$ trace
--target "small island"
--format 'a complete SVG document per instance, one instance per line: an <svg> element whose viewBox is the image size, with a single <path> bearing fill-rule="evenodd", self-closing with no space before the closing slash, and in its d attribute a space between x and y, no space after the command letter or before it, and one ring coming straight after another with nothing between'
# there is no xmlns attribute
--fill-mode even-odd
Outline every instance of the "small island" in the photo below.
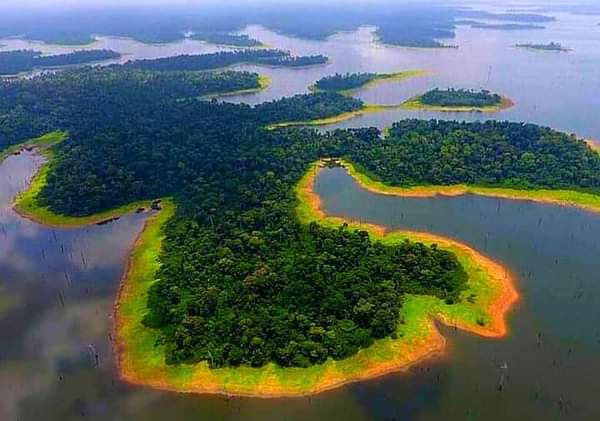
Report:
<svg viewBox="0 0 600 421"><path fill-rule="evenodd" d="M191 34L189 38L213 44L237 47L260 47L264 45L261 42L244 34L234 34L219 32L197 32Z"/></svg>
<svg viewBox="0 0 600 421"><path fill-rule="evenodd" d="M354 93L357 90L371 86L381 82L396 81L400 81L412 77L421 76L427 73L422 70L407 71L392 73L349 73L343 74L337 73L333 75L324 77L317 81L309 89L314 92L324 91L329 92L336 92L347 95Z"/></svg>
<svg viewBox="0 0 600 421"><path fill-rule="evenodd" d="M461 112L496 112L513 106L514 104L511 100L498 94L485 90L478 91L465 89L441 89L437 88L427 92L424 94L410 99L403 104L403 108L436 111Z"/></svg>
<svg viewBox="0 0 600 421"><path fill-rule="evenodd" d="M559 43L555 42L551 42L546 44L528 43L518 44L515 46L519 48L524 48L533 50L544 51L563 52L567 52L572 51L571 49L563 46Z"/></svg>
<svg viewBox="0 0 600 421"><path fill-rule="evenodd" d="M333 75L324 77L308 88L314 94L332 94L342 98L345 97L355 102L350 106L345 107L344 111L338 114L322 118L307 120L298 120L278 122L268 125L266 129L274 129L286 127L301 126L319 126L337 123L351 119L357 116L372 113L381 112L386 110L402 108L403 104L397 104L385 105L364 103L362 100L351 97L356 91L382 82L395 81L399 81L414 77L423 76L429 73L424 70L410 70L394 73L351 73L341 74L337 73Z"/></svg>
<svg viewBox="0 0 600 421"><path fill-rule="evenodd" d="M485 29L507 31L534 30L541 30L546 28L540 25L529 24L521 23L500 23L496 24L490 23L479 22L477 23L472 23L471 26L474 29Z"/></svg>

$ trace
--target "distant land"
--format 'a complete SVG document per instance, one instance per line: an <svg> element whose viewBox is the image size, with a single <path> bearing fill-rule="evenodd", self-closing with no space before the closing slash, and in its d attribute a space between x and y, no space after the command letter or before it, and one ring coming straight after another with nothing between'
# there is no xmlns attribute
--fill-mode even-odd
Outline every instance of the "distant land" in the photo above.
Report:
<svg viewBox="0 0 600 421"><path fill-rule="evenodd" d="M183 55L154 59L137 60L126 63L126 67L144 70L153 70L190 71L211 70L243 63L249 63L267 66L300 67L325 64L328 62L328 58L322 55L306 56L292 56L288 51L276 50L257 49L253 50L245 50L218 52L217 53L198 55Z"/></svg>
<svg viewBox="0 0 600 421"><path fill-rule="evenodd" d="M204 32L194 33L190 35L191 39L203 41L214 44L220 45L240 47L259 47L263 45L260 41L251 38L247 35L232 34L226 33Z"/></svg>
<svg viewBox="0 0 600 421"><path fill-rule="evenodd" d="M516 47L543 51L566 52L571 51L571 49L563 46L559 43L555 42L549 42L551 43L543 44L529 43L517 44Z"/></svg>
<svg viewBox="0 0 600 421"><path fill-rule="evenodd" d="M474 19L480 19L515 22L528 23L544 23L556 21L555 17L538 14L528 13L495 13L473 10L461 10L458 14L462 17Z"/></svg>
<svg viewBox="0 0 600 421"><path fill-rule="evenodd" d="M536 30L545 29L544 26L530 24L510 23L495 24L479 22L480 23L474 23L470 26L475 29L481 29L504 30L508 31L519 30Z"/></svg>
<svg viewBox="0 0 600 421"><path fill-rule="evenodd" d="M441 48L450 46L444 41L453 39L456 20L461 19L485 19L533 24L555 20L549 16L527 13L514 13L496 14L487 12L428 5L388 4L384 14L376 7L365 8L358 5L321 4L318 9L309 9L284 3L259 11L249 5L239 5L234 9L200 7L196 10L179 11L171 9L167 15L161 8L141 14L125 9L99 9L91 11L83 8L74 8L61 14L37 12L25 15L7 12L0 16L0 38L16 36L52 44L81 45L93 43L95 35L128 37L144 43L168 43L183 39L189 31L198 34L194 38L216 43L238 46L256 46L254 41L234 34L250 25L261 25L269 29L289 36L314 40L324 40L340 31L353 31L364 24L377 27L376 35L380 42L391 45L425 48Z"/></svg>

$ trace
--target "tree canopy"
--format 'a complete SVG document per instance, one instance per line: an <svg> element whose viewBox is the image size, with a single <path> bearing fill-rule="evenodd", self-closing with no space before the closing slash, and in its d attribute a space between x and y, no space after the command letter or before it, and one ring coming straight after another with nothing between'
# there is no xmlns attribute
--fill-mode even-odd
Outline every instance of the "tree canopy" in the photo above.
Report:
<svg viewBox="0 0 600 421"><path fill-rule="evenodd" d="M452 253L413 242L389 247L372 240L366 232L301 224L295 216L295 186L314 160L325 157L346 157L389 184L455 183L460 182L596 189L600 183L600 157L574 138L536 125L501 122L471 123L407 120L395 123L386 139L374 127L323 133L307 129L265 130L273 122L327 117L362 106L362 102L334 93L299 95L255 106L199 100L203 94L256 85L258 76L250 73L140 70L127 65L100 69L88 68L0 84L0 137L5 145L56 129L68 130L69 139L57 146L56 157L39 200L56 212L81 216L142 199L173 196L179 211L168 223L160 259L162 264L149 295L144 324L158 330L167 363L207 361L211 367L245 364L259 367L271 361L283 366L307 366L350 356L376 339L394 336L405 294L430 294L451 303L458 301L468 275Z"/></svg>
<svg viewBox="0 0 600 421"><path fill-rule="evenodd" d="M0 75L10 75L32 70L35 68L40 68L64 66L89 63L114 59L121 57L120 53L110 50L82 50L64 54L50 55L43 55L41 51L25 50L15 50L13 51L0 52Z"/></svg>
<svg viewBox="0 0 600 421"><path fill-rule="evenodd" d="M446 107L482 107L498 105L502 103L502 97L499 95L486 90L477 91L471 90L449 88L451 89L444 90L437 88L427 92L420 97L420 102L426 105Z"/></svg>

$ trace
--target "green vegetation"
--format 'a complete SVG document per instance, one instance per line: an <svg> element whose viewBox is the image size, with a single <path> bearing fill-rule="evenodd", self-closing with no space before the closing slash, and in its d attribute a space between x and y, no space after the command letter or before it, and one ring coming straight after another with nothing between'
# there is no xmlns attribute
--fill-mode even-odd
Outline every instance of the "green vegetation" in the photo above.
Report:
<svg viewBox="0 0 600 421"><path fill-rule="evenodd" d="M90 63L95 62L119 58L120 54L111 50L83 50L65 54L51 55L43 55L42 52L29 50L17 50L13 51L0 52L0 75L9 75L32 70L35 68L40 68L64 66Z"/></svg>
<svg viewBox="0 0 600 421"><path fill-rule="evenodd" d="M207 361L210 368L244 365L259 367L272 360L281 366L306 366L323 363L330 357L340 359L353 355L361 348L370 346L374 339L386 337L395 332L398 321L402 295L408 292L438 296L451 303L457 300L466 275L452 254L418 244L406 242L390 248L371 242L368 233L348 230L343 227L337 229L323 228L314 223L308 226L300 226L291 219L278 226L267 220L267 232L234 229L232 233L210 232L187 222L174 229L168 226L165 250L175 251L163 263L158 275L159 280L149 291L149 311L144 320L145 325L161 329L161 343L166 344L166 362L173 363ZM283 218L276 207L271 207L269 217ZM196 231L196 235L189 236L189 229ZM183 263L186 267L185 274L180 270ZM189 258L193 249L194 260Z"/></svg>
<svg viewBox="0 0 600 421"><path fill-rule="evenodd" d="M572 51L568 48L564 47L559 43L555 42L551 42L546 44L526 43L522 44L517 44L516 47L524 48L542 51L546 51L565 52Z"/></svg>
<svg viewBox="0 0 600 421"><path fill-rule="evenodd" d="M420 70L392 73L352 73L341 74L337 73L334 75L324 77L316 82L311 88L312 91L317 92L321 91L336 92L347 95L358 89L363 88L376 83L388 81L398 81L413 77L425 75L427 72Z"/></svg>
<svg viewBox="0 0 600 421"><path fill-rule="evenodd" d="M479 91L460 89L455 89L451 88L446 90L441 90L437 88L427 92L420 97L420 102L425 105L429 106L452 107L471 107L480 108L492 106L498 106L503 101L500 95L491 93L486 90Z"/></svg>
<svg viewBox="0 0 600 421"><path fill-rule="evenodd" d="M48 161L41 165L28 188L15 198L14 207L17 212L24 216L49 226L62 227L76 227L96 223L114 218L141 208L150 208L150 201L141 201L132 203L91 215L75 217L55 213L46 205L40 205L39 194L46 185L48 175L54 155L53 147L66 140L68 136L66 132L55 131L12 147L9 150L31 147L39 148ZM0 158L4 160L4 153Z"/></svg>
<svg viewBox="0 0 600 421"><path fill-rule="evenodd" d="M272 81L270 77L266 75L258 75L258 86L254 87L246 88L218 93L214 93L202 96L201 98L206 99L220 98L224 97L255 93L262 91L266 89L270 86Z"/></svg>
<svg viewBox="0 0 600 421"><path fill-rule="evenodd" d="M180 210L166 227L159 280L150 291L145 323L159 331L168 364L208 361L211 367L246 365L261 366L273 361L282 366L304 366L347 357L372 344L374 339L392 335L398 322L401 299L406 293L432 294L450 302L457 300L466 276L452 254L409 242L389 249L372 242L366 233L301 225L294 216L295 199L294 187L308 166L321 151L311 145L311 132L288 138L262 130L263 125L282 120L320 117L362 107L362 102L334 93L301 95L255 106L211 103L182 98L167 90L156 90L150 102L144 84L132 84L128 68L124 78L115 68L46 78L44 82L18 81L22 94L39 95L41 86L54 92L70 81L78 86L84 74L89 85L83 97L76 88L36 102L36 111L47 106L53 112L46 116L38 112L34 118L55 119L59 124L70 118L69 139L62 144L57 156L39 172L30 189L16 201L18 210L55 225L77 224L117 215L139 206L139 201L173 194ZM104 108L92 103L97 89L102 95ZM123 121L115 122L110 112L116 105ZM56 101L62 107L49 107L48 101ZM65 115L56 115L55 109L64 109ZM129 89L129 96L118 101Z"/></svg>
<svg viewBox="0 0 600 421"><path fill-rule="evenodd" d="M312 163L322 157L347 157L389 184L448 184L462 182L501 185L595 188L600 157L572 138L549 129L512 123L468 123L403 121L394 125L384 140L377 129L340 130L324 134L304 129L264 130L265 126L287 121L324 118L362 109L362 102L336 93L319 93L285 98L255 107L195 100L201 90L212 92L215 83L224 88L245 77L235 72L217 74L144 71L116 66L106 69L86 69L1 85L0 107L8 111L17 110L26 125L0 126L0 133L14 141L33 128L61 127L71 135L57 147L52 163L39 174L29 195L20 200L20 208L42 210L42 219L61 214L78 221L106 211L153 198L172 196L178 212L165 224L156 282L150 287L143 323L155 332L156 343L168 364L204 363L211 367L244 366L310 366L357 355L376 340L393 340L408 297L423 295L462 305L467 270L454 255L442 249L411 242L384 245L357 228L301 223L295 212L298 203L296 186Z"/></svg>
<svg viewBox="0 0 600 421"><path fill-rule="evenodd" d="M583 140L546 128L534 125L494 121L471 123L411 120L404 120L393 125L384 141L366 141L362 146L356 145L362 152L358 154L349 154L352 160L376 178L392 186L454 185L461 184L529 190L535 189L570 190L593 194L600 193L600 156L589 148Z"/></svg>
<svg viewBox="0 0 600 421"><path fill-rule="evenodd" d="M88 68L71 70L39 77L0 84L0 152L11 146L54 130L66 130L73 133L85 129L94 132L94 125L99 132L104 127L113 125L117 120L126 127L128 123L121 117L133 113L141 114L145 109L157 122L162 120L159 104L153 105L152 101L180 101L184 107L183 100L235 91L260 88L264 82L256 73L227 71L221 72L155 72L125 69L121 66L112 66L105 68ZM249 106L243 111L248 112Z"/></svg>
<svg viewBox="0 0 600 421"><path fill-rule="evenodd" d="M361 101L355 100L358 101L356 105L348 108L353 108L353 111L347 111L327 117L303 120L287 120L265 126L268 130L272 130L284 128L295 127L321 126L334 124L348 120L349 120L357 116L369 113L375 113L384 111L388 109L393 109L399 107L392 105L393 106L380 105L364 104L360 107Z"/></svg>
<svg viewBox="0 0 600 421"><path fill-rule="evenodd" d="M321 55L296 57L290 55L287 51L264 49L253 49L249 50L245 50L222 52L200 55L183 55L156 59L140 60L128 62L125 66L129 68L136 69L159 71L188 71L211 70L230 66L243 63L249 63L268 66L301 67L320 64L324 64L328 61L327 57Z"/></svg>
<svg viewBox="0 0 600 421"><path fill-rule="evenodd" d="M485 90L479 91L460 89L453 89L441 90L437 88L422 95L410 99L401 105L404 109L420 109L432 111L465 112L495 112L514 106L513 102L509 99Z"/></svg>
<svg viewBox="0 0 600 421"><path fill-rule="evenodd" d="M471 24L471 27L477 29L482 29L501 30L508 31L531 30L541 30L546 28L540 25L529 24L521 23L499 23L497 24L491 23L478 22Z"/></svg>
<svg viewBox="0 0 600 421"><path fill-rule="evenodd" d="M261 47L262 43L261 42L251 38L248 35L212 32L200 32L191 34L190 38L214 44L239 47Z"/></svg>
<svg viewBox="0 0 600 421"><path fill-rule="evenodd" d="M0 163L6 158L11 155L25 148L34 147L45 149L49 148L57 144L66 139L68 133L59 131L48 133L37 138L31 139L24 142L13 145L1 151L0 152Z"/></svg>
<svg viewBox="0 0 600 421"><path fill-rule="evenodd" d="M407 366L441 349L443 344L431 321L432 315L467 328L481 329L478 321L490 326L491 321L488 307L499 295L499 291L503 288L472 251L457 244L445 243L444 248L456 255L469 276L468 289L462 292L461 304L447 304L436 298L412 295L406 297L400 311L400 321L392 338L380 339L351 357L336 361L330 358L322 364L299 368L278 366L273 363L257 368L245 366L210 369L206 361L195 364L166 365L164 359L165 346L157 345L158 331L143 325L142 320L147 311L146 296L155 283L155 272L160 269L160 249L167 234L161 228L173 215L173 208L165 206L164 211L149 220L134 249L126 278L119 295L117 311L117 340L121 373L129 381L173 390L214 393L228 393L259 396L295 396L322 391L349 382L391 372ZM314 172L312 166L297 186L296 192L299 202L297 213L300 222L306 225L316 222L337 231L343 222L332 218L322 219L312 212L304 188L312 179ZM378 237L377 231L369 233L381 240L383 245L392 247L401 246L411 237L401 233ZM351 225L346 230L370 230L363 226ZM429 246L440 240L418 238Z"/></svg>

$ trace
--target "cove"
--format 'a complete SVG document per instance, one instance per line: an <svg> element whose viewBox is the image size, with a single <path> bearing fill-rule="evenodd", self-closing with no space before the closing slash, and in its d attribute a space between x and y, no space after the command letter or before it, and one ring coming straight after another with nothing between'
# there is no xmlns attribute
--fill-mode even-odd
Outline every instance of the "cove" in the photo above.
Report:
<svg viewBox="0 0 600 421"><path fill-rule="evenodd" d="M455 197L403 198L372 193L360 187L343 168L322 169L315 182L315 192L321 197L321 208L327 215L384 226L391 230L407 229L431 232L464 242L508 266L517 276L517 284L522 299L509 318L510 333L507 338L491 341L443 328L442 333L450 336L450 351L448 355L453 374L443 398L447 405L465 405L485 419L501 419L516 410L539 419L551 416L568 401L572 411L583 419L593 419L599 411L592 391L600 386L600 329L596 323L600 318L600 310L596 304L600 293L599 256L600 250L600 217L596 214L574 208L469 195ZM477 393L481 402L467 402L470 393ZM496 386L505 381L503 391L499 393Z"/></svg>

